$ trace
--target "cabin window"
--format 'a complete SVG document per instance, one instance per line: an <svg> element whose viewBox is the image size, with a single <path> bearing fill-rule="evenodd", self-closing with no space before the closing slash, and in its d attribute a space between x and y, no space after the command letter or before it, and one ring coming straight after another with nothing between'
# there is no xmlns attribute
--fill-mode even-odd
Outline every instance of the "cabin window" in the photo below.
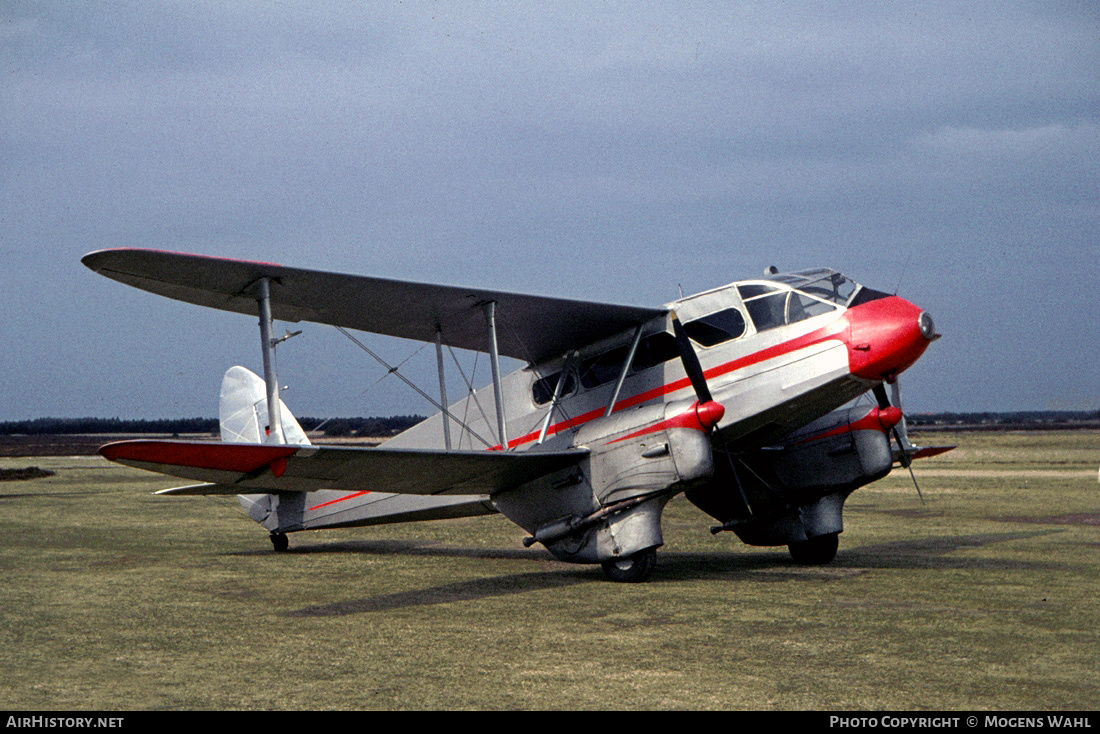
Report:
<svg viewBox="0 0 1100 734"><path fill-rule="evenodd" d="M632 365L632 371L638 372L679 357L679 349L674 335L667 332L658 332L642 339L638 346Z"/></svg>
<svg viewBox="0 0 1100 734"><path fill-rule="evenodd" d="M738 338L744 334L746 327L746 323L743 315L738 309L732 308L711 314L684 324L684 330L691 339L704 347L711 347L729 340Z"/></svg>
<svg viewBox="0 0 1100 734"><path fill-rule="evenodd" d="M533 386L533 398L536 404L543 405L552 401L555 390L562 373L559 371L547 377L537 380ZM574 375L571 370L566 376L562 389L560 397L564 397L573 393L576 388L576 380Z"/></svg>
<svg viewBox="0 0 1100 734"><path fill-rule="evenodd" d="M616 380L622 370L624 362L629 351L629 346L621 346L603 354L582 362L579 372L581 384L586 388L592 388Z"/></svg>
<svg viewBox="0 0 1100 734"><path fill-rule="evenodd" d="M577 378L571 371L567 376L562 392L562 397L572 394L577 388L578 376L580 385L588 390L617 380L629 351L627 344L582 361L577 370ZM720 312L686 324L684 329L700 344L708 346L740 336L745 330L744 317L735 309L729 309L733 313ZM661 331L640 339L630 369L630 373L637 373L680 357L679 348L673 333ZM544 405L552 401L554 391L561 372L557 372L534 382L532 395L536 404Z"/></svg>
<svg viewBox="0 0 1100 734"><path fill-rule="evenodd" d="M629 352L629 345L622 345L602 354L583 360L578 368L579 382L586 389L594 388L617 380L622 371L624 362ZM631 372L639 372L678 357L679 353L675 338L670 332L658 332L640 340L631 365ZM556 383L556 374L535 382L535 402L541 405L551 401ZM571 375L563 395L571 393L576 388Z"/></svg>

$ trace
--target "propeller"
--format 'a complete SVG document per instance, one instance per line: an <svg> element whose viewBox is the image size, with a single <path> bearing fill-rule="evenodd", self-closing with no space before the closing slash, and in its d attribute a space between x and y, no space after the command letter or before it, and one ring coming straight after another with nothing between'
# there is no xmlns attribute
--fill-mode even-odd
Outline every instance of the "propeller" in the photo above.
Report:
<svg viewBox="0 0 1100 734"><path fill-rule="evenodd" d="M924 504L923 496L912 468L913 455L918 451L908 439L906 422L904 416L900 390L900 384L895 377L892 383L892 400L888 397L884 383L880 383L874 387L872 391L878 403L879 409L885 409L895 405L902 413L901 420L890 429L900 450L899 461L902 466L908 469L922 504Z"/></svg>
<svg viewBox="0 0 1100 734"><path fill-rule="evenodd" d="M712 396L706 381L705 376L697 355L675 311L671 311L671 317L673 330L679 350L680 357L688 377L694 389L700 405L713 402Z"/></svg>
<svg viewBox="0 0 1100 734"><path fill-rule="evenodd" d="M671 311L670 315L674 334L683 366L697 397L696 413L700 423L712 437L717 430L717 426L725 411L724 406L713 400L702 366L686 332L675 311ZM734 458L727 452L723 450L729 462L740 497L749 515L753 515L752 507L737 474ZM715 533L728 528L724 525L712 528L710 532Z"/></svg>

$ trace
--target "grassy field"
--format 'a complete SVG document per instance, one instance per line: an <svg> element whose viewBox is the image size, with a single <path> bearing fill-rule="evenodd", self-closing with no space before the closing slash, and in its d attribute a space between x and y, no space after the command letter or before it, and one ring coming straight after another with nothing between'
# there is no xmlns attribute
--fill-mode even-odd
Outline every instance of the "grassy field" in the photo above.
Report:
<svg viewBox="0 0 1100 734"><path fill-rule="evenodd" d="M149 494L172 481L90 457L0 458L3 469L38 465L56 476L0 484L0 697L5 709L888 709L1095 709L1100 707L1100 598L1100 432L927 436L925 443L960 443L955 452L917 463L926 504L921 504L904 469L851 496L838 558L828 567L795 567L783 548L745 548L730 534L710 536L711 520L680 497L665 510L665 541L653 581L639 586L607 583L598 568L558 564L540 550L522 548L523 531L497 517L293 535L289 554L272 553L265 531L250 522L233 499L159 498Z"/></svg>

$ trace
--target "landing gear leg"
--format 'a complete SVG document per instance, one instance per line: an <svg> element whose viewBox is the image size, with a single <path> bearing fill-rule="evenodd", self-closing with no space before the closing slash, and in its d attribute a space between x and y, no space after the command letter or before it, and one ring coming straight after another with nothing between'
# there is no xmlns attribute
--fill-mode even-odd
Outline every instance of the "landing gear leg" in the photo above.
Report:
<svg viewBox="0 0 1100 734"><path fill-rule="evenodd" d="M286 534L282 533L272 532L270 535L270 539L276 552L283 552L287 550L289 543Z"/></svg>
<svg viewBox="0 0 1100 734"><path fill-rule="evenodd" d="M802 565L821 565L826 564L833 560L838 548L838 533L831 533L812 538L805 541L789 544L788 548L791 556L795 563Z"/></svg>
<svg viewBox="0 0 1100 734"><path fill-rule="evenodd" d="M630 583L637 583L646 581L652 574L656 565L656 547L637 552L629 557L606 560L601 564L605 574L611 581Z"/></svg>

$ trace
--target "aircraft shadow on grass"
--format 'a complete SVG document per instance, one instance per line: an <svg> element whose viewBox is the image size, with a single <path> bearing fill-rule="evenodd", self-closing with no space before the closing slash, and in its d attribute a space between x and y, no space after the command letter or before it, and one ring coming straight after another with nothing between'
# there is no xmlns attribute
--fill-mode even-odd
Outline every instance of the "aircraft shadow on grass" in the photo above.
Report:
<svg viewBox="0 0 1100 734"><path fill-rule="evenodd" d="M826 582L860 575L872 569L917 569L1058 570L1065 565L1011 559L962 557L948 554L996 543L1025 539L1062 531L1058 530L943 536L867 545L841 552L831 566L799 566L778 552L735 556L725 552L667 552L654 579L655 583L698 580L737 582ZM413 555L510 560L528 560L555 567L551 570L534 571L460 581L433 587L306 607L283 614L289 617L339 616L494 597L592 583L605 583L601 575L591 569L577 569L556 561L546 551L509 549L475 549L442 547L411 541L353 541L298 547L291 554L344 553L371 555Z"/></svg>

